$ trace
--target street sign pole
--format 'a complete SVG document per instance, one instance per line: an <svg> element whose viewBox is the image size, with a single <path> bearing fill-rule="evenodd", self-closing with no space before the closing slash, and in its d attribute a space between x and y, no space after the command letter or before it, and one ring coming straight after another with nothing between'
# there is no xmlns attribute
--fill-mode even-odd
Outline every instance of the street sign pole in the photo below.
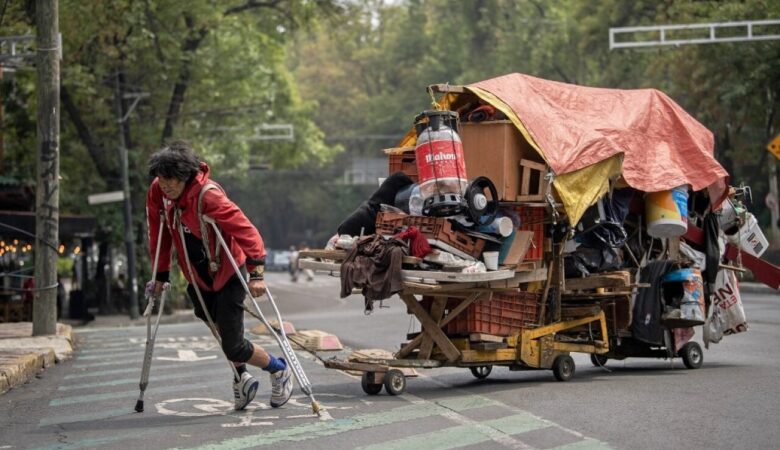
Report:
<svg viewBox="0 0 780 450"><path fill-rule="evenodd" d="M126 146L124 130L124 122L127 118L123 111L119 71L117 72L116 79L116 92L117 114L119 133L119 149L122 183L124 199L124 209L125 245L127 254L128 268L127 279L130 297L129 304L129 312L131 319L139 318L138 295L134 231L132 221L132 206L129 187L128 160L128 152Z"/></svg>

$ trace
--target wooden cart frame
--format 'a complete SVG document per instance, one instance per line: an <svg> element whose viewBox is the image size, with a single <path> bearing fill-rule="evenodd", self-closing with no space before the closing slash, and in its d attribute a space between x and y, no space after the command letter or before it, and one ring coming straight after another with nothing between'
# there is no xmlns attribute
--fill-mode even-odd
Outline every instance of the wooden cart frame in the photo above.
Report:
<svg viewBox="0 0 780 450"><path fill-rule="evenodd" d="M577 352L601 355L609 352L608 340L571 343L556 339L556 334L579 326L596 323L601 336L608 336L606 318L603 310L572 320L566 320L544 325L539 324L519 331L511 336L500 338L500 342L472 342L469 337L450 337L445 332L445 326L475 302L489 298L492 292L516 290L520 283L546 280L549 274L547 269L534 269L527 271L502 270L475 274L427 271L403 270L404 288L398 295L409 311L422 325L422 331L405 343L392 359L360 359L347 361L335 359L325 360L325 367L363 372L361 387L368 395L377 395L383 387L390 395L398 395L406 390L406 378L398 368L415 368L460 367L469 368L476 378L486 378L495 365L507 366L512 370L551 369L558 380L567 381L575 372L574 362L569 353ZM336 273L340 272L340 263L309 260L305 257L323 257L323 251L301 252L300 268ZM433 300L427 307L417 299L417 295L431 296ZM445 316L447 304L455 298L460 300ZM443 280L449 284L437 284Z"/></svg>

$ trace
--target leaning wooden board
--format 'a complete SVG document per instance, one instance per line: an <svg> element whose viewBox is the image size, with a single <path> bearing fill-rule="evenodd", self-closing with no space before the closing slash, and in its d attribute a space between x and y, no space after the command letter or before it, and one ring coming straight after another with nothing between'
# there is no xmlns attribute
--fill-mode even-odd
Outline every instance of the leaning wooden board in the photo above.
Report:
<svg viewBox="0 0 780 450"><path fill-rule="evenodd" d="M423 282L442 282L461 283L486 282L510 279L516 276L514 270L503 269L503 270L492 271L481 273L469 273L413 270L401 270L404 281ZM307 269L330 272L340 272L341 263L316 261L308 259L299 259L299 267L302 269Z"/></svg>

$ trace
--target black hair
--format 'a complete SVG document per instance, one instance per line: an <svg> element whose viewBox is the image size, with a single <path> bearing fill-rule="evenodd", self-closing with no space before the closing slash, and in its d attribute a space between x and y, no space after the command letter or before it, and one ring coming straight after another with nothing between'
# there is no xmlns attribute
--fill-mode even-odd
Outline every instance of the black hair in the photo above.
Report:
<svg viewBox="0 0 780 450"><path fill-rule="evenodd" d="M153 154L150 158L148 164L148 172L151 177L156 177L173 178L187 182L197 175L200 167L200 161L198 157L194 152L189 142L181 140L175 140Z"/></svg>

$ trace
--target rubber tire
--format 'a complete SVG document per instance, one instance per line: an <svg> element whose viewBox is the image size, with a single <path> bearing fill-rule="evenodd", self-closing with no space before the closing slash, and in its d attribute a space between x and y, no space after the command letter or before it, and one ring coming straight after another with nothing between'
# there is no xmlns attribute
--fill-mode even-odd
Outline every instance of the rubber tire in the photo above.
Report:
<svg viewBox="0 0 780 450"><path fill-rule="evenodd" d="M682 359L685 366L689 369L697 369L701 367L703 363L703 352L699 344L695 342L689 342L682 347L678 354Z"/></svg>
<svg viewBox="0 0 780 450"><path fill-rule="evenodd" d="M382 384L370 383L368 379L369 372L364 372L361 379L361 386L364 392L369 395L377 395L381 392Z"/></svg>
<svg viewBox="0 0 780 450"><path fill-rule="evenodd" d="M590 360L593 366L597 367L601 367L605 366L608 360L606 356L598 354L590 354Z"/></svg>
<svg viewBox="0 0 780 450"><path fill-rule="evenodd" d="M566 381L570 380L573 376L576 369L575 364L571 356L567 355L560 355L554 360L552 369L555 377L558 381Z"/></svg>
<svg viewBox="0 0 780 450"><path fill-rule="evenodd" d="M484 366L474 366L469 368L473 376L478 379L484 379L488 377L492 371L492 365L486 365Z"/></svg>
<svg viewBox="0 0 780 450"><path fill-rule="evenodd" d="M396 369L390 369L385 373L384 383L385 389L387 393L394 396L402 394L406 388L406 379L404 375L400 370Z"/></svg>

